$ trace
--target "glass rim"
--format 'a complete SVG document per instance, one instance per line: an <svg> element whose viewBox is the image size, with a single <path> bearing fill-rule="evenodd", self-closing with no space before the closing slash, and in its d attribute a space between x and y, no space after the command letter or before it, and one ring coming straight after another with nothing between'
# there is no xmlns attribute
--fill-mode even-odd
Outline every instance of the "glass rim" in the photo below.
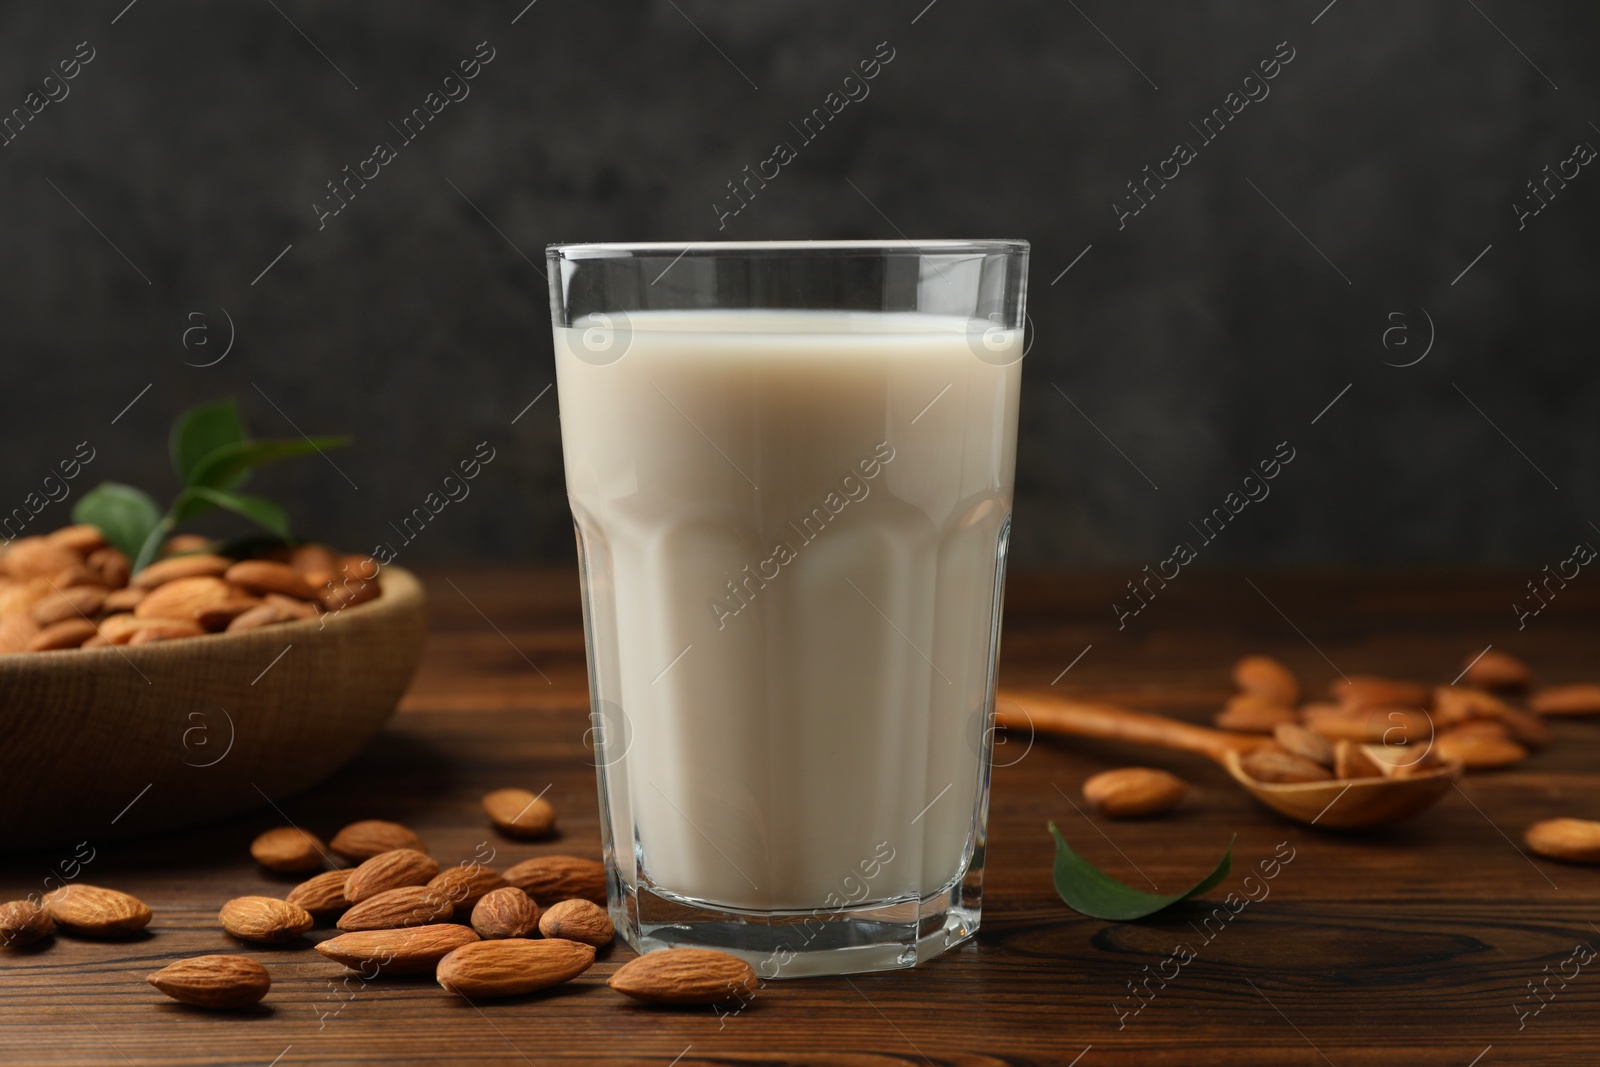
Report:
<svg viewBox="0 0 1600 1067"><path fill-rule="evenodd" d="M637 256L711 254L738 256L765 253L806 253L840 251L892 254L922 253L987 255L1029 253L1030 243L1023 239L831 240L817 240L633 242L564 242L547 244L546 253L548 261L614 258Z"/></svg>

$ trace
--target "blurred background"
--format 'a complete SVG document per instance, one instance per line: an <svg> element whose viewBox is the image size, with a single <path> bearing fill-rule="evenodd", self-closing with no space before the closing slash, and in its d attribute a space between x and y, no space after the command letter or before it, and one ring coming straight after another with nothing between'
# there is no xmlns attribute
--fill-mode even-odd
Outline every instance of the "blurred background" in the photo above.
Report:
<svg viewBox="0 0 1600 1067"><path fill-rule="evenodd" d="M1286 441L1295 459L1203 553L1203 564L1555 564L1586 538L1599 544L1597 303L1600 167L1584 165L1600 141L1595 5L1481 0L1030 4L963 0L763 4L668 0L320 5L301 0L95 2L0 8L0 306L6 357L0 367L0 511L16 506L85 441L95 451L72 493L109 477L170 496L166 427L185 406L232 393L262 436L351 432L353 448L263 472L255 488L286 500L298 530L350 549L370 549L485 441L494 456L470 490L400 551L399 562L566 562L575 558L563 482L542 248L548 241L1020 236L1034 242L1013 544L1015 565L1153 566ZM785 141L798 156L736 213L727 189ZM478 74L407 133L398 127L474 58ZM382 141L397 147L375 177L331 193ZM853 94L809 143L794 128L849 90ZM71 498L41 515L37 532L65 523ZM876 57L876 78L845 84Z"/></svg>

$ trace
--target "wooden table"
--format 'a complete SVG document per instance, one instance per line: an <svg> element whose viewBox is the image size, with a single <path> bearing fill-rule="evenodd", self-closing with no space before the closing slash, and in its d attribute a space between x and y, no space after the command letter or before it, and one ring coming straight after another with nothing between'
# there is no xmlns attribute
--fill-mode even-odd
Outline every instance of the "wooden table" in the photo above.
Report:
<svg viewBox="0 0 1600 1067"><path fill-rule="evenodd" d="M1542 816L1600 814L1600 723L1557 722L1557 744L1511 771L1478 775L1419 820L1380 834L1340 835L1287 823L1254 805L1217 769L1194 758L1081 742L1013 739L995 775L983 929L976 940L914 972L768 984L741 1014L721 1021L708 1009L662 1011L629 1004L603 987L606 976L632 953L619 946L577 982L546 996L472 1007L423 978L336 987L344 971L305 948L241 948L216 926L216 908L233 895L285 891L247 859L250 837L283 819L271 812L191 834L103 846L82 877L136 893L156 910L150 937L123 944L66 939L0 958L0 1062L130 1064L474 1063L837 1064L1467 1064L1594 1063L1600 1052L1600 965L1551 982L1541 1011L1528 986L1556 974L1580 941L1600 947L1600 870L1532 860L1519 848L1522 828ZM1520 634L1509 606L1527 576L1518 573L1345 575L1186 573L1119 632L1109 606L1127 575L1014 575L1010 584L1002 678L1202 719L1226 697L1228 664L1248 650L1278 654L1317 689L1342 669L1450 681L1464 656L1491 644L1526 656L1550 682L1600 678L1600 588L1576 582ZM544 852L599 856L593 772L587 760L583 648L572 572L431 572L435 625L424 668L390 729L334 781L278 803L294 822L329 833L356 817L393 817L418 829L441 860L453 863L488 841L501 865ZM1063 906L1050 885L1051 818L1085 856L1128 882L1174 892L1207 870L1236 831L1234 875L1201 905L1126 924L1086 919ZM177 957L236 950L266 961L274 987L257 1011L223 1016L182 1008L145 986L143 976ZM1091 772L1133 762L1172 769L1198 786L1186 809L1160 821L1110 823L1085 816L1077 789ZM477 797L508 783L545 788L562 816L560 840L530 845L502 840L484 825ZM1201 931L1214 906L1264 860L1292 851L1293 859L1250 891L1261 899ZM31 891L57 856L8 857L0 886L7 898ZM1139 1004L1129 986L1162 969L1179 944L1196 954L1164 988L1153 979Z"/></svg>

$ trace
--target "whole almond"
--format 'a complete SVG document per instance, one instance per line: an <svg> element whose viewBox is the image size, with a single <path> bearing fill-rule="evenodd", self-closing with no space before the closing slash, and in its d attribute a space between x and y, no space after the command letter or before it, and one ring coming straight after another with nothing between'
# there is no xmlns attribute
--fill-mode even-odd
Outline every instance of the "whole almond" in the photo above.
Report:
<svg viewBox="0 0 1600 1067"><path fill-rule="evenodd" d="M406 886L381 892L350 907L335 923L340 930L351 931L387 929L434 924L450 917L455 909L454 903L437 890L424 886Z"/></svg>
<svg viewBox="0 0 1600 1067"><path fill-rule="evenodd" d="M231 566L225 573L227 580L255 594L280 593L302 601L316 599L316 594L296 569L290 565L269 560L245 560Z"/></svg>
<svg viewBox="0 0 1600 1067"><path fill-rule="evenodd" d="M211 1009L234 1009L248 1006L259 1002L270 988L270 975L262 964L248 957L231 955L208 955L177 961L147 976L146 981L164 994L184 1004Z"/></svg>
<svg viewBox="0 0 1600 1067"><path fill-rule="evenodd" d="M1525 832L1525 840L1532 851L1549 858L1578 863L1600 863L1600 822L1570 818L1555 818L1534 823Z"/></svg>
<svg viewBox="0 0 1600 1067"><path fill-rule="evenodd" d="M135 609L134 614L140 618L162 618L194 621L202 609L229 599L234 595L232 589L226 581L212 576L195 576L169 581L148 592Z"/></svg>
<svg viewBox="0 0 1600 1067"><path fill-rule="evenodd" d="M440 871L438 862L422 852L408 848L387 851L362 862L351 874L345 885L345 897L351 903L357 903L389 890L406 886L424 886Z"/></svg>
<svg viewBox="0 0 1600 1067"><path fill-rule="evenodd" d="M203 628L209 631L223 630L238 617L262 604L262 599L251 597L231 597L226 599L209 604L197 609L195 619Z"/></svg>
<svg viewBox="0 0 1600 1067"><path fill-rule="evenodd" d="M145 590L124 588L112 590L106 597L102 605L102 610L109 613L128 613L132 613L147 594Z"/></svg>
<svg viewBox="0 0 1600 1067"><path fill-rule="evenodd" d="M30 900L19 900L0 904L0 947L20 947L34 943L54 932L54 922L46 911L38 904Z"/></svg>
<svg viewBox="0 0 1600 1067"><path fill-rule="evenodd" d="M314 572L325 572L330 574L339 567L339 556L328 546L316 543L306 543L294 547L290 553L288 564L303 575L308 575Z"/></svg>
<svg viewBox="0 0 1600 1067"><path fill-rule="evenodd" d="M352 860L364 860L393 849L408 848L425 853L429 850L419 837L408 828L398 823L381 820L364 820L347 825L333 837L331 844L333 850Z"/></svg>
<svg viewBox="0 0 1600 1067"><path fill-rule="evenodd" d="M1509 766L1527 758L1527 749L1506 737L1503 729L1497 732L1484 728L1488 724L1469 723L1440 732L1434 739L1434 752L1440 759L1450 762L1459 762L1468 769L1488 769Z"/></svg>
<svg viewBox="0 0 1600 1067"><path fill-rule="evenodd" d="M150 618L141 620L143 624L132 635L126 643L131 646L135 646L164 641L202 636L206 631L196 622L184 619Z"/></svg>
<svg viewBox="0 0 1600 1067"><path fill-rule="evenodd" d="M149 907L131 895L107 888L85 884L74 884L54 890L44 896L42 905L56 923L70 932L89 936L110 937L126 936L137 933L149 923L153 915Z"/></svg>
<svg viewBox="0 0 1600 1067"><path fill-rule="evenodd" d="M192 554L172 557L150 564L132 576L129 582L131 587L146 590L152 590L163 584L178 579L200 576L221 577L234 562L224 557L207 554Z"/></svg>
<svg viewBox="0 0 1600 1067"><path fill-rule="evenodd" d="M455 903L457 917L464 917L471 914L473 908L485 895L508 885L504 877L492 869L474 861L453 866L443 870L427 883L429 887L435 889Z"/></svg>
<svg viewBox="0 0 1600 1067"><path fill-rule="evenodd" d="M509 835L521 838L536 838L546 836L554 830L556 816L553 806L543 798L523 789L507 788L494 791L483 796L481 804L497 828Z"/></svg>
<svg viewBox="0 0 1600 1067"><path fill-rule="evenodd" d="M516 864L503 874L507 882L525 892L543 907L570 898L579 898L601 903L606 901L606 870L599 862L564 855L536 857Z"/></svg>
<svg viewBox="0 0 1600 1067"><path fill-rule="evenodd" d="M13 541L2 559L6 573L19 580L52 576L69 567L83 562L83 557L77 552L55 543L42 536L20 538Z"/></svg>
<svg viewBox="0 0 1600 1067"><path fill-rule="evenodd" d="M1275 701L1254 693L1241 693L1230 698L1222 711L1214 716L1213 721L1218 729L1256 733L1270 733L1281 723L1296 721L1296 711L1292 706Z"/></svg>
<svg viewBox="0 0 1600 1067"><path fill-rule="evenodd" d="M49 542L84 556L106 547L106 541L101 529L91 524L75 524L56 529L45 537Z"/></svg>
<svg viewBox="0 0 1600 1067"><path fill-rule="evenodd" d="M614 925L605 909L588 900L570 899L553 904L539 917L538 930L547 938L575 941L601 947L611 942L615 933Z"/></svg>
<svg viewBox="0 0 1600 1067"><path fill-rule="evenodd" d="M401 929L386 929L345 933L318 943L315 947L319 953L354 970L388 975L424 973L433 970L438 961L459 947L477 940L479 936L472 929L460 924L432 924Z"/></svg>
<svg viewBox="0 0 1600 1067"><path fill-rule="evenodd" d="M1275 745L1259 747L1241 757L1241 767L1248 776L1260 782L1276 784L1290 784L1331 780L1332 774L1325 768L1310 760L1293 754Z"/></svg>
<svg viewBox="0 0 1600 1067"><path fill-rule="evenodd" d="M0 654L24 652L40 630L26 611L14 611L0 614Z"/></svg>
<svg viewBox="0 0 1600 1067"><path fill-rule="evenodd" d="M225 931L242 940L270 944L293 940L315 925L312 915L300 905L276 898L261 896L246 896L227 901L219 912L219 921Z"/></svg>
<svg viewBox="0 0 1600 1067"><path fill-rule="evenodd" d="M353 869L340 869L323 872L294 887L286 896L286 900L302 907L316 918L322 918L340 914L350 906L344 894L344 887Z"/></svg>
<svg viewBox="0 0 1600 1067"><path fill-rule="evenodd" d="M458 948L439 961L436 974L439 984L448 991L470 999L526 994L566 982L589 969L594 960L594 946L566 940L503 939L471 942Z"/></svg>
<svg viewBox="0 0 1600 1067"><path fill-rule="evenodd" d="M755 971L744 961L728 954L704 949L678 948L648 953L626 963L613 974L608 983L616 991L639 1000L668 1004L710 1004L748 1000L757 992L758 982Z"/></svg>
<svg viewBox="0 0 1600 1067"><path fill-rule="evenodd" d="M1588 683L1575 684L1544 688L1535 693L1529 701L1531 711L1550 716L1578 716L1600 714L1600 684Z"/></svg>
<svg viewBox="0 0 1600 1067"><path fill-rule="evenodd" d="M278 593L266 593L262 602L271 604L290 619L317 618L323 610L319 601L304 601Z"/></svg>
<svg viewBox="0 0 1600 1067"><path fill-rule="evenodd" d="M162 546L161 553L163 557L171 556L183 553L199 553L209 551L216 543L212 539L203 535L188 533L180 533L168 537Z"/></svg>
<svg viewBox="0 0 1600 1067"><path fill-rule="evenodd" d="M1335 777L1344 780L1385 777L1383 771L1361 744L1348 740L1340 740L1335 747Z"/></svg>
<svg viewBox="0 0 1600 1067"><path fill-rule="evenodd" d="M92 570L85 564L80 563L65 568L50 578L52 585L59 590L64 590L82 585L100 585L104 591L107 587L97 573Z"/></svg>
<svg viewBox="0 0 1600 1067"><path fill-rule="evenodd" d="M40 629L28 644L28 651L46 651L76 648L82 645L84 641L96 635L97 630L93 623L81 618L71 618Z"/></svg>
<svg viewBox="0 0 1600 1067"><path fill-rule="evenodd" d="M1470 685L1492 690L1516 690L1525 688L1532 683L1532 672L1524 662L1509 654L1490 648L1474 659L1469 656L1464 662L1464 680Z"/></svg>
<svg viewBox="0 0 1600 1067"><path fill-rule="evenodd" d="M319 870L324 866L326 847L319 837L298 827L286 826L265 831L254 839L250 847L251 856L264 867L277 872L296 873Z"/></svg>
<svg viewBox="0 0 1600 1067"><path fill-rule="evenodd" d="M287 621L292 621L290 617L275 605L263 602L247 609L232 618L225 627L226 632L233 633L245 632Z"/></svg>
<svg viewBox="0 0 1600 1067"><path fill-rule="evenodd" d="M34 605L30 613L34 621L39 627L46 627L62 621L95 616L103 609L108 590L98 585L77 585L55 591Z"/></svg>
<svg viewBox="0 0 1600 1067"><path fill-rule="evenodd" d="M1379 676L1357 675L1335 680L1330 686L1330 693L1336 701L1361 707L1382 706L1425 707L1431 698L1429 688L1422 684Z"/></svg>
<svg viewBox="0 0 1600 1067"><path fill-rule="evenodd" d="M471 925L483 939L527 938L540 929L540 910L538 905L520 889L508 886L486 893L471 910Z"/></svg>
<svg viewBox="0 0 1600 1067"><path fill-rule="evenodd" d="M114 591L119 590L126 586L131 575L131 566L127 556L115 547L106 546L88 554L86 561L88 568L97 575L101 583Z"/></svg>
<svg viewBox="0 0 1600 1067"><path fill-rule="evenodd" d="M1334 749L1329 741L1319 734L1297 723L1284 723L1275 727L1273 732L1276 742L1290 753L1310 760L1325 767L1333 767L1335 759Z"/></svg>
<svg viewBox="0 0 1600 1067"><path fill-rule="evenodd" d="M1190 789L1182 780L1163 770L1141 767L1128 767L1099 773L1085 781L1082 788L1084 799L1107 818L1137 818L1163 814L1182 800Z"/></svg>
<svg viewBox="0 0 1600 1067"><path fill-rule="evenodd" d="M1293 673L1280 661L1266 656L1255 655L1243 657L1236 662L1233 669L1233 681L1242 691L1260 696L1273 703L1292 706L1298 702L1300 694L1298 682Z"/></svg>
<svg viewBox="0 0 1600 1067"><path fill-rule="evenodd" d="M1332 741L1351 740L1365 743L1394 745L1425 740L1432 734L1432 722L1426 712L1407 708L1378 706L1337 706L1321 704L1302 707L1301 714L1304 726Z"/></svg>

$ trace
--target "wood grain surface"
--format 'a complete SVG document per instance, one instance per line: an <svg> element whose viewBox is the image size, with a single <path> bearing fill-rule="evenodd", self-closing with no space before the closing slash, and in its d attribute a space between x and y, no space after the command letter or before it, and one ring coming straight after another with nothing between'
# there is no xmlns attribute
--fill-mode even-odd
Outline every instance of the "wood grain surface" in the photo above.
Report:
<svg viewBox="0 0 1600 1067"><path fill-rule="evenodd" d="M635 1006L604 987L605 978L632 953L618 945L576 982L548 994L474 1006L443 993L429 978L338 984L346 972L307 947L241 946L218 928L216 909L231 896L287 890L247 858L251 836L286 819L326 834L357 817L395 818L416 828L443 863L493 847L499 866L545 852L600 855L593 774L585 744L585 674L575 575L568 572L425 572L434 612L425 665L394 723L336 779L296 796L272 798L279 809L174 836L95 845L101 827L82 827L93 853L77 879L135 892L156 911L148 935L125 943L68 939L0 953L0 1062L71 1064L736 1064L1456 1064L1592 1063L1600 1053L1600 966L1562 968L1580 942L1600 947L1600 870L1529 858L1519 845L1526 824L1551 815L1600 816L1600 722L1556 721L1556 744L1510 771L1478 774L1417 821L1377 834L1334 834L1289 823L1258 807L1205 759L1093 742L1007 736L995 775L983 929L975 941L915 971L767 984L739 1014ZM1125 575L1014 574L1009 584L1002 683L1045 686L1203 721L1229 693L1228 667L1238 654L1260 650L1283 657L1312 689L1343 673L1384 672L1447 683L1467 656L1490 644L1525 657L1548 682L1600 680L1600 597L1575 583L1519 633L1509 606L1527 576L1513 573L1237 574L1186 574L1119 632L1109 606ZM1204 901L1137 924L1096 921L1069 911L1050 887L1052 818L1081 853L1129 883L1173 892L1205 871L1236 832L1234 874ZM142 978L175 958L238 951L267 964L275 985L256 1010L211 1015L164 1000ZM1132 762L1169 769L1197 786L1175 815L1141 823L1087 818L1077 789L1090 773ZM545 789L561 815L561 837L531 845L498 837L477 807L481 793L508 784ZM25 896L71 856L9 855L0 869L0 896ZM1216 917L1228 890L1257 899ZM1181 945L1194 953L1184 966L1166 963ZM1293 853L1265 879L1260 864Z"/></svg>

